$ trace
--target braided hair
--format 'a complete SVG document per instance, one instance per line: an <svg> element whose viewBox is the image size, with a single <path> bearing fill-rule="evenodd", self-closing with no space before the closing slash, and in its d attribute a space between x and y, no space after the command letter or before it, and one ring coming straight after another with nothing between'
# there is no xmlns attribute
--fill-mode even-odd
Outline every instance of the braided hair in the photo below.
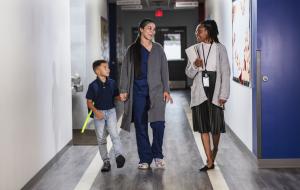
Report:
<svg viewBox="0 0 300 190"><path fill-rule="evenodd" d="M216 24L215 20L206 20L201 22L201 26L203 26L208 32L209 37L213 40L213 42L219 43L218 35L219 33L217 23Z"/></svg>

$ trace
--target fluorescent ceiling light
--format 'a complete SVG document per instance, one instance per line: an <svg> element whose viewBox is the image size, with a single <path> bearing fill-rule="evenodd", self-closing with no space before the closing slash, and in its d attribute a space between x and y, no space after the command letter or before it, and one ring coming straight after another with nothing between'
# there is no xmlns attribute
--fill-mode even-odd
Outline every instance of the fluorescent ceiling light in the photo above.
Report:
<svg viewBox="0 0 300 190"><path fill-rule="evenodd" d="M139 10L143 9L143 6L141 5L128 5L124 6L121 6L121 9L124 10Z"/></svg>
<svg viewBox="0 0 300 190"><path fill-rule="evenodd" d="M140 5L141 4L141 0L117 0L117 5Z"/></svg>
<svg viewBox="0 0 300 190"><path fill-rule="evenodd" d="M188 2L176 2L175 4L175 8L191 8L198 7L199 4L198 1L192 1Z"/></svg>

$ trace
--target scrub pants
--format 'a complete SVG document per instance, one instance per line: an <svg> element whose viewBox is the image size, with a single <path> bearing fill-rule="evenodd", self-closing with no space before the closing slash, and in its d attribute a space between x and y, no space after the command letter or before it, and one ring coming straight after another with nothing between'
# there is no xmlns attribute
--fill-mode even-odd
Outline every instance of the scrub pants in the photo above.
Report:
<svg viewBox="0 0 300 190"><path fill-rule="evenodd" d="M150 107L150 99L148 93L146 92L143 93L137 92L136 88L134 88L133 103L133 111L134 121L136 132L136 137L139 159L140 157L140 163L147 163L150 165L154 158L158 158L163 159L162 149L164 132L165 126L165 122L161 121L151 122L150 125L152 129L153 133L153 141L151 146L148 133L148 111Z"/></svg>

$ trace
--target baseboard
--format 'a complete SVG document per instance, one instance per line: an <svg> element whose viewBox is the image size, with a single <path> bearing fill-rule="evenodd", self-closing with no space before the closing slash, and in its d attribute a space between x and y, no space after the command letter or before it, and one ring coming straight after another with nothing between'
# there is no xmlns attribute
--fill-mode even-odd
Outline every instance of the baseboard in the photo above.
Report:
<svg viewBox="0 0 300 190"><path fill-rule="evenodd" d="M36 184L49 169L54 163L58 161L61 156L71 147L73 143L71 139L67 144L67 145L62 148L45 166L41 169L40 170L35 176L31 178L29 182L27 182L23 188L20 189L22 190L28 190L32 189L33 185Z"/></svg>
<svg viewBox="0 0 300 190"><path fill-rule="evenodd" d="M227 132L232 138L239 148L249 156L253 162L253 164L256 164L258 168L300 168L300 159L257 159L257 158L246 146L239 138L230 128L226 123L226 130Z"/></svg>
<svg viewBox="0 0 300 190"><path fill-rule="evenodd" d="M300 168L300 159L258 159L257 163L259 168Z"/></svg>
<svg viewBox="0 0 300 190"><path fill-rule="evenodd" d="M231 129L226 123L226 133L230 135L231 136L233 140L239 148L241 150L248 155L250 159L251 157L251 159L256 165L257 159L257 158L254 153L251 152L248 148L241 140Z"/></svg>

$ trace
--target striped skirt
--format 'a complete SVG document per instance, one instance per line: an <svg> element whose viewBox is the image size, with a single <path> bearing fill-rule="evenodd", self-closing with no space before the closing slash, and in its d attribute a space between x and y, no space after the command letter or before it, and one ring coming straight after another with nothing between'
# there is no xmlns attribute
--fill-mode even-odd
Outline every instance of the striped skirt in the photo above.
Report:
<svg viewBox="0 0 300 190"><path fill-rule="evenodd" d="M193 129L198 132L201 133L207 133L211 132L213 134L225 133L225 128L224 113L223 109L213 104L212 105L212 100L214 92L216 79L216 72L214 72L208 71L209 81L209 87L204 87L205 92L208 99L206 101L199 105L192 107Z"/></svg>

